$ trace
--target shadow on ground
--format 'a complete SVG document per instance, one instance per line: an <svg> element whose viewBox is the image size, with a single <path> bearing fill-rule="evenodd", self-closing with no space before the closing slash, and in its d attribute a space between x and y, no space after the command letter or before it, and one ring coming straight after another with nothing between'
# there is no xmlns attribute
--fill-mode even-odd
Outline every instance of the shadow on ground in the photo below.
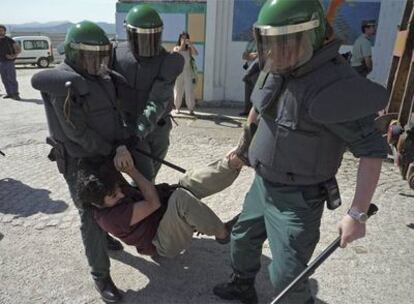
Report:
<svg viewBox="0 0 414 304"><path fill-rule="evenodd" d="M43 100L41 99L29 99L21 98L20 102L24 102L33 103L41 105L43 105Z"/></svg>
<svg viewBox="0 0 414 304"><path fill-rule="evenodd" d="M31 99L21 98L20 100L8 99L17 102L24 102L33 103L41 105L43 105L43 100L39 99ZM0 94L0 97L4 97L2 98L4 99L5 94Z"/></svg>
<svg viewBox="0 0 414 304"><path fill-rule="evenodd" d="M213 121L215 124L223 127L232 128L241 128L243 124L244 120L240 119L236 119L232 117L221 114L217 114L213 113L209 114L199 113L194 114L196 115L190 115L180 114L179 116L175 115L174 118L183 119L188 119L197 120L195 119Z"/></svg>
<svg viewBox="0 0 414 304"><path fill-rule="evenodd" d="M20 65L20 64L15 66L16 70L34 70L36 69L40 70L49 69L55 67L52 65L48 66L50 67L45 68L41 68L34 64Z"/></svg>
<svg viewBox="0 0 414 304"><path fill-rule="evenodd" d="M139 290L127 290L124 294L124 303L230 303L217 298L212 292L213 287L219 283L228 281L231 273L229 254L229 245L218 245L213 239L194 239L189 249L184 253L173 259L162 258L158 257L151 261L141 258L138 254L136 256L124 251L120 252L111 252L111 258L115 259L125 264L130 266L147 277L149 282L145 287ZM268 266L271 261L267 256L262 255L261 262L262 268L256 279L256 287L259 297L259 303L270 303L275 295L274 294L267 271ZM313 290L313 294L317 294L318 287L317 281L312 279L311 284ZM324 301L316 300L320 304L326 304Z"/></svg>
<svg viewBox="0 0 414 304"><path fill-rule="evenodd" d="M58 200L52 200L49 196L51 192L49 190L33 188L17 180L10 178L0 179L0 213L7 214L13 214L22 217L27 217L37 213L54 214L62 212L68 208L68 206L64 201Z"/></svg>

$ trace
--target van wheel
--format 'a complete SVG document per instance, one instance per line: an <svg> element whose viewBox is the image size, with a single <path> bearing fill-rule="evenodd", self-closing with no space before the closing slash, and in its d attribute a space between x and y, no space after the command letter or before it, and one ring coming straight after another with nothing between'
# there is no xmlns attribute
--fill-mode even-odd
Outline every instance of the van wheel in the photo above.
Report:
<svg viewBox="0 0 414 304"><path fill-rule="evenodd" d="M38 67L43 68L47 68L49 65L49 60L47 58L43 57L41 57L37 62Z"/></svg>

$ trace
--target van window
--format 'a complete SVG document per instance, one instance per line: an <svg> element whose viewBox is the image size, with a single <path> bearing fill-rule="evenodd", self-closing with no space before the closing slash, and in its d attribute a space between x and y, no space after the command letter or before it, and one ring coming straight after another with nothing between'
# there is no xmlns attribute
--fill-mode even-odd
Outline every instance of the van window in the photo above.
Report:
<svg viewBox="0 0 414 304"><path fill-rule="evenodd" d="M23 44L25 50L47 50L49 47L48 41L44 40L25 40L24 39Z"/></svg>

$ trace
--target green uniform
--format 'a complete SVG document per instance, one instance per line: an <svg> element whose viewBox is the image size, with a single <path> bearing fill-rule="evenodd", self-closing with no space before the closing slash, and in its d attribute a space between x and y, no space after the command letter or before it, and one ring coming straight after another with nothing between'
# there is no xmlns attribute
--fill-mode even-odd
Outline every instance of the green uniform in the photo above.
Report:
<svg viewBox="0 0 414 304"><path fill-rule="evenodd" d="M374 120L377 111L385 107L388 99L384 88L358 76L355 72L339 55L340 42L336 41L323 45L325 34L325 22L323 8L318 0L287 0L269 1L263 6L255 26L259 57L262 73L252 95L253 106L260 115L258 127L249 148L249 162L256 172L256 177L245 199L240 217L233 229L231 239L231 260L235 279L229 283L217 285L213 291L224 299L239 299L247 303L257 303L257 297L253 286L254 278L259 270L263 243L268 238L273 259L269 267L270 277L277 294L281 292L307 265L319 240L319 228L327 195L324 189L335 177L347 147L356 157L387 158L387 144L375 127ZM314 303L308 281L304 281L283 299L283 303L307 304Z"/></svg>
<svg viewBox="0 0 414 304"><path fill-rule="evenodd" d="M68 32L65 42L65 62L53 69L36 73L32 79L32 86L42 92L52 145L54 146L51 153L66 181L72 198L79 211L81 223L80 228L86 254L94 279L104 279L109 277L110 262L107 252L107 242L106 233L96 224L91 208L85 206L91 205L79 199L76 186L78 177L79 166L83 159L93 162L99 162L109 157L113 157L117 146L125 143L129 136L129 132L123 125L120 113L117 107L115 88L110 77L101 69L111 58L111 45L103 30L93 23L84 21L71 28Z"/></svg>
<svg viewBox="0 0 414 304"><path fill-rule="evenodd" d="M116 79L117 94L120 101L124 119L129 129L136 133L139 141L138 147L156 157L163 159L167 154L169 143L169 135L172 127L169 114L172 108L174 83L183 68L184 60L178 53L169 54L161 45L161 39L163 24L157 12L147 5L137 5L130 10L126 18L126 26L128 38L128 42L117 44L113 65L115 70L122 75L123 79ZM136 167L148 180L154 180L161 164L139 153L135 153Z"/></svg>

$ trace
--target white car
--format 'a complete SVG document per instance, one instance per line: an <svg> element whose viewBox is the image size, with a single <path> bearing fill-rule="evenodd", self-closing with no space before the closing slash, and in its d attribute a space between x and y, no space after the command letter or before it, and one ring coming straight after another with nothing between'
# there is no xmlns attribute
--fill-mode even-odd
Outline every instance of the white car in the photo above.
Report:
<svg viewBox="0 0 414 304"><path fill-rule="evenodd" d="M16 59L15 64L35 64L42 68L48 67L50 63L52 63L54 59L53 54L51 41L49 37L43 36L21 36L12 38L19 44L21 48L21 52Z"/></svg>

